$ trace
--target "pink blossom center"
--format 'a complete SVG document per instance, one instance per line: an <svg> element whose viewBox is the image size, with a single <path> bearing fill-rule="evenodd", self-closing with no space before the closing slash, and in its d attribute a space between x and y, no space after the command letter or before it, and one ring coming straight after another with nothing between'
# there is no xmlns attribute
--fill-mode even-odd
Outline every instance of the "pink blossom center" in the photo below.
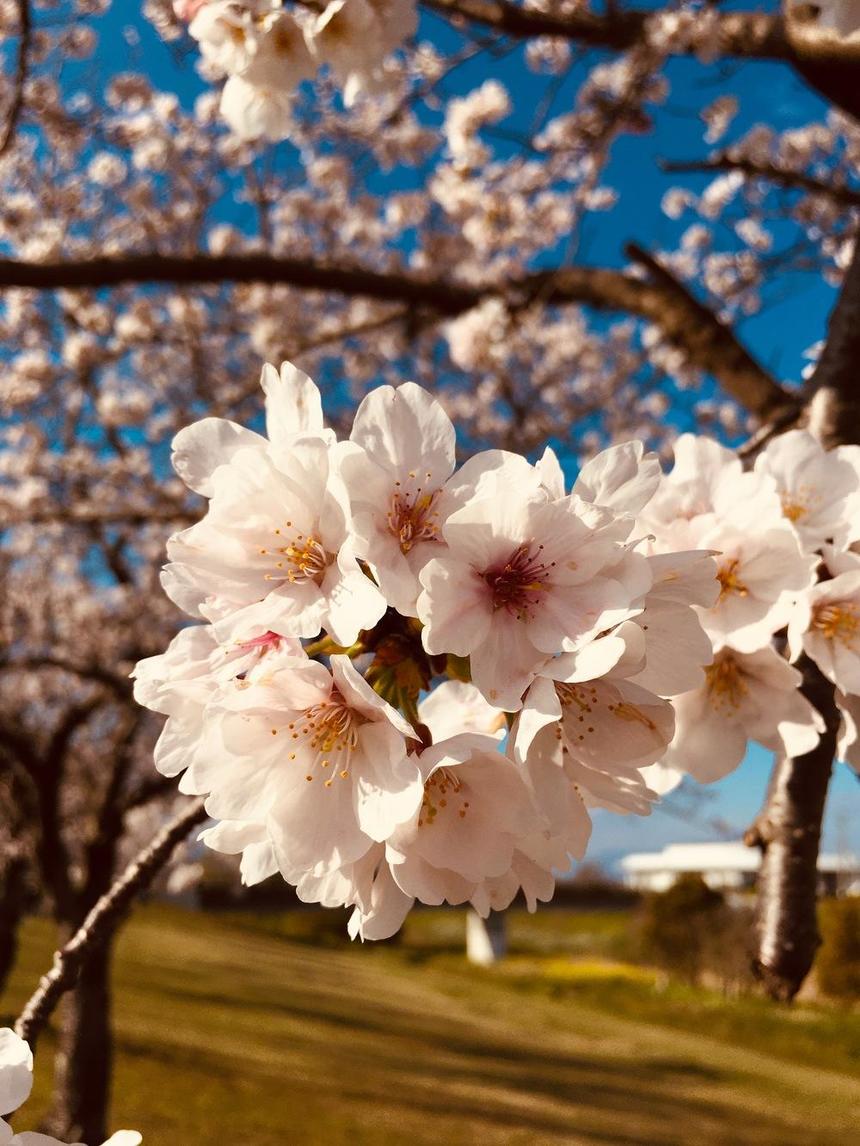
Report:
<svg viewBox="0 0 860 1146"><path fill-rule="evenodd" d="M424 492L420 486L413 492L404 491L397 482L397 487L391 499L387 516L388 531L397 539L401 552L405 555L418 543L437 540L439 535L438 512L434 507L439 491Z"/></svg>
<svg viewBox="0 0 860 1146"><path fill-rule="evenodd" d="M517 547L505 562L493 566L479 574L490 589L493 611L503 609L519 620L528 620L549 587L549 579L555 562L545 563L542 556L543 545L532 542L525 542Z"/></svg>
<svg viewBox="0 0 860 1146"><path fill-rule="evenodd" d="M270 630L261 635L241 642L241 648L248 650L258 649L262 651L267 651L278 648L283 637Z"/></svg>

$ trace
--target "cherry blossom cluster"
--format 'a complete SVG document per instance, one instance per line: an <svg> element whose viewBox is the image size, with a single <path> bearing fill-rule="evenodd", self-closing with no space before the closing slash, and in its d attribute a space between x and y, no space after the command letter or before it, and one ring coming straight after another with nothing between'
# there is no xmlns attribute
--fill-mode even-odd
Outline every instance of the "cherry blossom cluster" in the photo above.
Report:
<svg viewBox="0 0 860 1146"><path fill-rule="evenodd" d="M417 30L417 15L414 0L332 0L320 11L299 5L286 9L281 0L179 0L173 7L180 18L190 20L189 32L197 41L210 74L228 76L221 96L221 112L230 127L243 139L283 140L292 134L292 97L300 82L314 78L320 68L326 66L342 90L344 104L350 108L361 93L379 91L386 86L383 64L387 56Z"/></svg>
<svg viewBox="0 0 860 1146"><path fill-rule="evenodd" d="M569 494L557 456L548 447L536 464L503 449L484 451L455 467L455 429L439 403L417 384L377 388L359 405L348 441L324 426L320 392L308 377L288 364L263 369L267 437L220 418L207 418L180 432L173 442L173 466L185 483L210 501L205 518L170 539L162 584L174 603L204 623L183 628L165 653L137 664L135 691L139 702L168 716L154 756L163 774L180 777L180 791L203 795L215 823L202 836L215 851L240 854L243 879L252 884L279 871L305 901L353 906L350 933L376 939L396 932L414 901L470 903L482 913L507 906L521 890L530 906L553 895L554 875L587 847L592 806L641 814L685 773L710 781L738 765L750 738L797 754L816 745L822 720L797 689L801 676L772 646L772 637L791 622L793 650L805 647L827 668L822 650L852 646L854 606L814 585L821 546L845 556L857 522L858 449L826 454L802 431L777 439L748 474L730 451L707 439L682 437L669 476L638 442L610 447L584 466Z"/></svg>
<svg viewBox="0 0 860 1146"><path fill-rule="evenodd" d="M33 1083L33 1056L28 1044L9 1028L0 1028L0 1145L5 1146L64 1146L59 1140L44 1134L27 1131L15 1134L3 1117L16 1111L29 1098ZM137 1131L120 1130L112 1135L102 1146L139 1146L143 1139Z"/></svg>
<svg viewBox="0 0 860 1146"><path fill-rule="evenodd" d="M741 762L749 739L777 751L799 756L815 748L824 725L821 716L797 690L801 674L779 653L788 635L788 659L796 662L804 651L836 686L843 719L838 754L856 766L856 704L851 695L860 685L855 665L860 665L860 598L856 597L857 573L849 572L860 559L852 550L860 534L860 448L850 446L826 452L807 430L794 430L773 439L747 473L735 453L708 439L684 435L675 443L675 467L644 511L641 526L658 537L657 546L705 548L717 553L719 592L715 605L699 615L714 647L714 658L700 687L674 699L677 722L674 739L658 768L662 788L671 786L670 771L687 772L705 783L720 778Z"/></svg>

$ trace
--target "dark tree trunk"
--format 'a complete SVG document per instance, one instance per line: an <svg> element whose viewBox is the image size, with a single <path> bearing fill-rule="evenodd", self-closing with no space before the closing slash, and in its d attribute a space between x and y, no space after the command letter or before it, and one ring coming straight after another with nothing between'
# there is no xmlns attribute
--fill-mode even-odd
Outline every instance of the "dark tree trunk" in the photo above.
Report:
<svg viewBox="0 0 860 1146"><path fill-rule="evenodd" d="M27 908L31 893L29 883L27 862L23 856L13 856L0 869L0 994L2 994L17 954L19 928Z"/></svg>
<svg viewBox="0 0 860 1146"><path fill-rule="evenodd" d="M76 986L69 992L60 1007L53 1101L43 1126L45 1131L67 1141L101 1143L107 1136L107 1117L109 1105L113 1054L111 1028L111 1000L110 977L112 957L112 937L98 947L82 968Z"/></svg>
<svg viewBox="0 0 860 1146"><path fill-rule="evenodd" d="M753 965L770 997L787 1002L796 995L811 967L820 942L816 914L818 855L822 823L835 751L839 722L833 687L810 661L803 657L803 692L825 719L826 729L816 750L801 757L776 759L765 807L746 834L746 843L761 848L762 860L757 892L758 947ZM809 402L805 412L806 425L826 448L860 441L860 245L858 241L830 320L824 349L808 386Z"/></svg>
<svg viewBox="0 0 860 1146"><path fill-rule="evenodd" d="M753 967L770 997L780 1001L791 1001L810 972L820 941L817 924L817 864L823 816L836 745L839 716L834 702L833 687L806 657L801 664L804 677L803 692L825 719L826 728L816 749L802 757L776 759L765 808L745 837L748 844L762 848L763 855L758 886L757 911L758 948Z"/></svg>

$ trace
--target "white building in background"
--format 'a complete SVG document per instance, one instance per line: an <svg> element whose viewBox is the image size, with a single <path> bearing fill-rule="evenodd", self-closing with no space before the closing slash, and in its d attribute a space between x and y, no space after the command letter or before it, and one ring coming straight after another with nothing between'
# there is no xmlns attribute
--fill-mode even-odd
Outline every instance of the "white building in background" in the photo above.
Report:
<svg viewBox="0 0 860 1146"><path fill-rule="evenodd" d="M668 890L681 874L699 873L706 883L715 890L740 891L754 887L761 858L760 851L738 842L670 844L660 852L631 854L620 860L624 885L633 890L657 892ZM821 854L818 861L819 889L823 894L860 894L860 856Z"/></svg>

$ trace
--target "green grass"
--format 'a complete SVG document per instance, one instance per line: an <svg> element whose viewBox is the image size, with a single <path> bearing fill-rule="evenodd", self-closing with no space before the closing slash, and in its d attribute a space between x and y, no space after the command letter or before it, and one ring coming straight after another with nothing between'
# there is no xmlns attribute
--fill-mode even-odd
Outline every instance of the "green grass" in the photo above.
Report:
<svg viewBox="0 0 860 1146"><path fill-rule="evenodd" d="M535 921L512 917L513 958L488 972L470 968L461 957L463 917L457 912L415 912L399 945L341 946L314 913L254 917L194 915L158 906L139 910L120 941L116 971L117 1063L112 1125L138 1127L148 1146L490 1146L753 1144L835 1146L856 1142L859 1018L842 1009L805 1006L788 1011L757 1000L723 1001L716 995L673 987L658 993L651 974L618 960L623 922L611 914L546 912ZM50 961L51 934L46 922L28 924L22 955L0 1013L13 1013ZM35 1125L49 1085L50 1043L46 1038L37 1062L37 1090L17 1126Z"/></svg>

